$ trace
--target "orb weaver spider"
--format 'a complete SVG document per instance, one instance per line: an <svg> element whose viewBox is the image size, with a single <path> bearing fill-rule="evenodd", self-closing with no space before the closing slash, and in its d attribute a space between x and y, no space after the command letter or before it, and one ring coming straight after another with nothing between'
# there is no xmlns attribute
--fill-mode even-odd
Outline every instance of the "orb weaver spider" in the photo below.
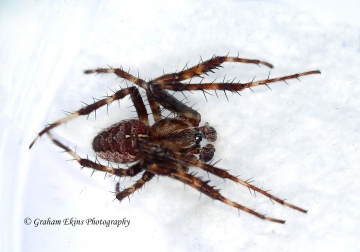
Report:
<svg viewBox="0 0 360 252"><path fill-rule="evenodd" d="M147 82L140 78L134 76L120 68L101 68L93 70L86 70L85 74L98 73L112 73L137 85L119 90L108 96L78 110L44 128L34 139L29 148L31 148L37 139L46 133L55 144L67 152L82 166L105 172L120 177L128 176L132 177L142 172L141 178L128 188L120 190L118 182L116 186L116 198L120 201L142 187L156 175L167 176L184 183L212 198L262 219L278 223L286 223L282 220L268 217L223 196L219 190L209 185L209 180L205 181L194 173L189 173L189 166L195 167L222 178L234 181L268 197L272 200L303 213L308 211L291 204L231 174L227 171L216 167L209 163L213 158L215 150L214 144L208 144L201 148L200 144L203 138L211 142L217 141L217 131L207 123L200 127L201 116L197 111L183 103L167 92L167 90L179 91L212 90L219 90L236 92L259 85L265 85L275 82L298 78L305 75L320 74L318 70L299 73L281 77L243 83L225 82L218 82L190 84L181 82L201 75L219 68L223 62L237 62L261 65L273 68L271 64L264 61L226 56L213 56L210 60L202 61L190 68L175 73L165 74ZM98 157L119 164L136 162L127 168L115 168L81 157L54 137L49 131L60 125L83 115L88 115L103 106L122 99L129 95L136 109L138 119L130 119L121 121L100 132L93 140L92 146ZM147 110L138 88L144 89L155 123L150 126ZM175 118L163 118L161 114L161 107L175 114Z"/></svg>

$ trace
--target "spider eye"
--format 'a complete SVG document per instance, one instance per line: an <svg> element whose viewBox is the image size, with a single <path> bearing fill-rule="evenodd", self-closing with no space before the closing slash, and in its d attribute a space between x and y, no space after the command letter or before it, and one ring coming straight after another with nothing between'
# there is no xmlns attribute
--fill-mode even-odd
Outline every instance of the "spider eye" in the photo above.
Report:
<svg viewBox="0 0 360 252"><path fill-rule="evenodd" d="M195 136L195 140L196 144L199 144L202 140L202 134L201 133L197 133Z"/></svg>

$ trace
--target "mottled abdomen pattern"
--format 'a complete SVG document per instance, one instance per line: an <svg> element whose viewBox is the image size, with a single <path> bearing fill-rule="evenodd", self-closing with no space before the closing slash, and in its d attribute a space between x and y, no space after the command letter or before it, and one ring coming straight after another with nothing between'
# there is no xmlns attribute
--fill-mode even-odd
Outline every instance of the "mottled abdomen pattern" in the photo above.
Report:
<svg viewBox="0 0 360 252"><path fill-rule="evenodd" d="M105 130L99 133L94 139L92 145L94 150L98 156L107 160L118 163L126 163L136 161L138 158L138 154L134 147L137 137L145 138L149 137L149 126L136 119L131 119L129 120L125 120L113 125Z"/></svg>

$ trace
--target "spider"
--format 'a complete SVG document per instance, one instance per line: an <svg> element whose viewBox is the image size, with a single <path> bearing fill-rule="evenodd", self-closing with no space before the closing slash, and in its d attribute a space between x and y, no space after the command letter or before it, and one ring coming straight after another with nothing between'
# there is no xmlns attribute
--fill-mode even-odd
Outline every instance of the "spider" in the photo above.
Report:
<svg viewBox="0 0 360 252"><path fill-rule="evenodd" d="M227 56L214 56L206 61L201 61L196 65L178 72L163 75L147 82L140 78L134 76L120 68L102 68L84 71L85 74L98 73L112 73L123 79L130 81L136 85L119 90L108 96L82 108L47 126L39 133L30 145L29 150L38 138L46 133L53 143L67 152L82 166L105 172L119 177L132 176L142 173L141 177L130 187L120 190L119 183L116 184L116 198L120 201L141 188L156 175L170 177L186 184L215 200L217 200L262 219L278 223L285 223L284 220L268 217L223 196L218 189L212 186L194 173L189 173L190 166L199 168L216 176L234 181L268 197L272 200L303 213L308 211L297 206L290 204L279 198L231 174L227 171L216 167L209 162L213 159L215 149L212 144L208 144L203 147L199 146L203 138L211 142L217 141L217 131L207 123L200 127L201 116L197 111L183 103L170 94L166 90L180 91L207 90L218 90L236 92L256 86L298 78L305 75L320 74L318 70L299 73L281 77L243 83L223 82L189 84L181 82L201 75L219 68L223 62L237 62L261 65L273 68L271 64L264 61ZM97 156L111 162L122 164L136 162L127 168L115 168L81 157L54 137L49 130L80 116L87 115L105 105L109 106L111 102L122 99L129 95L136 109L138 119L132 119L124 120L114 124L101 132L93 139L92 146ZM137 86L145 91L155 123L150 127L147 110ZM175 118L163 118L161 114L161 107L175 114Z"/></svg>

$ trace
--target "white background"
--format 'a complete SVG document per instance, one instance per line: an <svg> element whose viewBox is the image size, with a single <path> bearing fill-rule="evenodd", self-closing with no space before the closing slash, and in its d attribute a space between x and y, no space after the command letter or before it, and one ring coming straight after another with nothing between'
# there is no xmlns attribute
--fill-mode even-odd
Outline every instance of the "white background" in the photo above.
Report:
<svg viewBox="0 0 360 252"><path fill-rule="evenodd" d="M322 251L327 250L358 251L360 247L358 242L360 221L359 179L360 171L360 76L360 20L357 15L360 5L357 1L272 1L177 1L92 1L1 1L0 6L0 151L1 179L1 251L135 251L141 249L184 251ZM189 187L168 178L154 179L140 192L119 204L112 195L117 180L83 169L66 154L60 152L45 136L29 151L28 146L39 131L47 124L64 116L63 111L74 111L81 107L81 102L92 103L92 97L98 98L127 85L112 75L83 75L83 69L121 65L135 75L148 79L184 68L185 63L196 64L202 56L204 60L214 55L228 54L269 61L275 65L271 77L318 69L323 73L302 78L272 85L242 92L240 96L227 93L229 100L219 91L219 97L207 95L207 102L202 93L187 94L188 102L202 114L203 121L215 126L219 134L215 159L222 159L217 165L244 179L254 178L257 186L270 190L273 194L309 210L308 214L303 214L277 204L258 194L254 197L246 188L210 175L212 182L226 196L269 216L287 220L285 225L266 222L210 199ZM92 157L91 140L97 132L119 120L136 116L126 99L110 106L108 116L105 109L98 111L97 117L79 118L52 131L71 147L76 147L79 155ZM207 77L208 81L234 78L243 81L266 78L270 70L263 66L225 63L223 69ZM130 220L130 226L38 226L24 224L25 217L59 220L71 217L85 221L89 218ZM122 187L131 184L133 180L120 180Z"/></svg>

